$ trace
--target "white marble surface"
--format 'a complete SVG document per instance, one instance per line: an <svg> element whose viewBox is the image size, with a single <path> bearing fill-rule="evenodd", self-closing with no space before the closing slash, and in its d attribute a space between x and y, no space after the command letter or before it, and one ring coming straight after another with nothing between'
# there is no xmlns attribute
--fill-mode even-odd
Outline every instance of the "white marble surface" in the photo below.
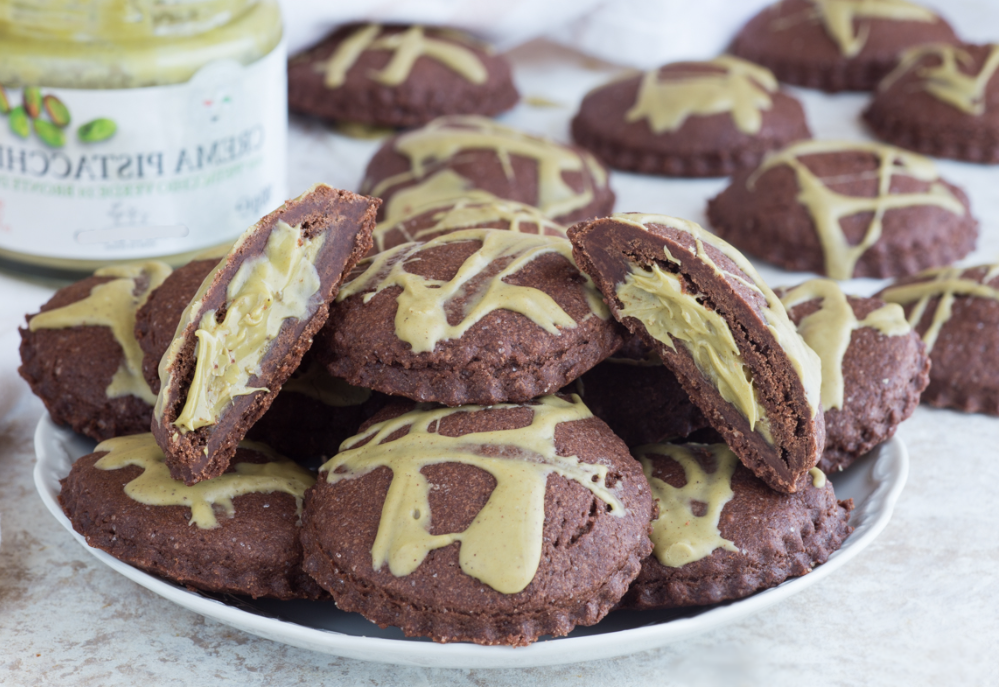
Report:
<svg viewBox="0 0 999 687"><path fill-rule="evenodd" d="M999 529L995 525L995 485L999 483L999 420L922 407L898 431L911 451L911 475L892 522L871 548L821 584L746 621L690 640L624 658L558 667L503 671L417 669L336 659L249 636L173 606L100 565L48 516L32 485L32 432L43 408L16 376L16 325L51 294L51 286L0 275L0 685L178 685L198 683L376 685L406 684L509 685L754 685L814 684L999 685L999 593ZM522 93L561 103L561 107L520 106L503 119L514 125L566 139L568 121L582 93L616 70L549 46L533 44L513 53ZM293 121L290 190L296 193L317 180L354 189L377 142L346 140L311 122ZM661 211L702 221L705 200L725 186L725 181L671 181L614 173L619 210ZM999 252L999 169L941 162L942 173L968 190L983 227L979 248L967 263L994 259ZM802 93L816 135L864 137L856 118L865 98ZM798 276L767 268L763 273L776 284L795 282ZM871 281L849 285L859 293L879 285Z"/></svg>

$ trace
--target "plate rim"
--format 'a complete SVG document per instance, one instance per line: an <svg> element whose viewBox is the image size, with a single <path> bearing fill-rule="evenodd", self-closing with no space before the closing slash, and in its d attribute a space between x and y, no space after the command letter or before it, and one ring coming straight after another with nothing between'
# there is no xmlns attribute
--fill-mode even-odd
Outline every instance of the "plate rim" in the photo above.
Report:
<svg viewBox="0 0 999 687"><path fill-rule="evenodd" d="M868 547L887 525L909 475L908 449L897 435L873 449L878 452L870 469L876 485L871 494L853 512L861 520L839 550L805 576L791 578L777 586L690 617L597 634L540 641L525 647L484 646L468 643L443 644L409 640L359 636L326 629L309 627L291 621L259 615L200 595L138 569L88 545L84 537L74 530L58 502L59 478L54 472L55 450L61 449L69 455L68 440L81 436L55 424L47 412L40 417L34 435L36 461L33 472L36 490L52 516L89 552L107 566L150 591L190 611L266 639L322 653L367 661L410 666L452 668L500 668L545 666L617 657L663 646L737 621L759 612L821 581Z"/></svg>

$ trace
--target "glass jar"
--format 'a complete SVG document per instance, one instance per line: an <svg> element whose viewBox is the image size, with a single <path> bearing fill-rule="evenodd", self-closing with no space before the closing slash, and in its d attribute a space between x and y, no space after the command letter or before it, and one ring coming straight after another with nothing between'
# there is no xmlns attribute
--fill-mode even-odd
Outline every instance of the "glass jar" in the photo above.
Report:
<svg viewBox="0 0 999 687"><path fill-rule="evenodd" d="M25 264L81 272L114 262L154 258L180 263L193 254L227 242L284 199L286 167L286 58L278 0L0 0L0 257Z"/></svg>

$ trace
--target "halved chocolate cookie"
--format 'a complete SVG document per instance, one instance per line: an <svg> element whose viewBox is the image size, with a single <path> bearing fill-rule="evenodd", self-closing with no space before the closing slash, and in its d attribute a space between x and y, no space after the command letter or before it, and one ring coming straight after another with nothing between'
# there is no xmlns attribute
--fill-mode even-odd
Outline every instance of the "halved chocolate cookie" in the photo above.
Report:
<svg viewBox="0 0 999 687"><path fill-rule="evenodd" d="M710 423L754 473L777 491L793 494L802 476L819 461L825 437L820 400L820 360L796 332L779 300L740 253L694 223L663 215L621 214L575 225L569 231L578 265L594 279L615 317L652 347L671 370Z"/></svg>
<svg viewBox="0 0 999 687"><path fill-rule="evenodd" d="M499 197L533 205L556 222L564 224L611 212L615 197L608 184L608 171L585 149L533 136L482 117L470 116L450 116L439 118L419 129L401 134L386 141L368 164L360 192L382 198L385 202L378 218L396 221L433 202L460 198L473 189L481 189Z"/></svg>
<svg viewBox="0 0 999 687"><path fill-rule="evenodd" d="M731 52L767 67L783 82L834 92L845 90L870 91L895 65L900 52L908 47L929 42L954 43L958 40L949 24L930 9L905 0L782 0L761 11L742 28L732 43Z"/></svg>
<svg viewBox="0 0 999 687"><path fill-rule="evenodd" d="M673 63L646 73L618 79L587 94L572 122L572 138L611 167L649 174L685 177L727 176L739 169L756 167L768 151L778 149L793 141L811 137L801 105L794 97L779 90L777 81L770 70L732 56L723 55L709 61Z"/></svg>
<svg viewBox="0 0 999 687"><path fill-rule="evenodd" d="M919 275L897 281L876 295L886 301L902 305L911 324L922 337L931 360L930 381L921 398L923 402L940 407L949 407L964 411L999 415L999 263L972 267L929 270Z"/></svg>
<svg viewBox="0 0 999 687"><path fill-rule="evenodd" d="M547 396L529 404L409 411L387 408L347 448L321 468L319 482L306 494L302 539L306 554L304 568L333 595L340 609L358 612L375 623L400 627L408 636L427 636L438 642L527 645L543 635L564 636L577 625L595 625L621 597L652 547L647 534L654 504L638 463L605 424L592 416L579 399Z"/></svg>
<svg viewBox="0 0 999 687"><path fill-rule="evenodd" d="M339 28L316 45L290 59L288 67L288 103L291 111L329 119L387 127L412 127L422 125L439 116L451 114L495 115L515 105L519 97L511 77L510 64L488 45L461 31L436 27L369 24L353 24Z"/></svg>
<svg viewBox="0 0 999 687"><path fill-rule="evenodd" d="M317 338L313 351L333 375L352 384L421 401L431 401L453 406L474 403L522 402L558 390L617 349L621 342L620 330L607 311L591 281L576 268L568 239L487 229L470 229L442 235L428 242L404 244L364 260L341 291L331 311L330 321Z"/></svg>
<svg viewBox="0 0 999 687"><path fill-rule="evenodd" d="M806 282L792 289L777 290L789 314L807 344L818 354L822 362L822 399L826 431L826 443L818 467L826 473L844 469L865 453L893 435L898 425L913 413L929 380L930 361L923 344L906 319L901 307L873 298L863 298L845 295L834 281L817 279Z"/></svg>
<svg viewBox="0 0 999 687"><path fill-rule="evenodd" d="M170 274L170 267L163 263L154 261L99 269L93 276L59 290L41 309L40 313L27 317L27 329L20 329L21 341L20 352L22 363L18 371L43 402L54 421L99 441L122 435L148 432L156 397L143 376L143 352L134 335L136 314L150 295Z"/></svg>
<svg viewBox="0 0 999 687"><path fill-rule="evenodd" d="M163 451L172 475L190 485L221 474L250 426L264 413L312 343L312 336L327 320L329 304L352 267L371 247L370 235L379 201L319 184L259 221L239 239L230 253L206 279L183 314L175 336L160 364L161 387L154 412L152 431Z"/></svg>
<svg viewBox="0 0 999 687"><path fill-rule="evenodd" d="M897 68L879 84L877 94L863 115L876 136L891 143L929 155L992 164L999 162L999 44L981 45L935 43L911 48L903 53Z"/></svg>
<svg viewBox="0 0 999 687"><path fill-rule="evenodd" d="M59 500L74 528L92 545L123 561L186 586L207 591L284 599L301 598L317 599L325 594L302 569L302 548L299 540L301 507L305 490L316 481L307 471L261 445L247 442L237 450L232 465L221 475L191 488L170 477L163 454L150 433L112 439L99 444L93 453L77 460L62 484Z"/></svg>
<svg viewBox="0 0 999 687"><path fill-rule="evenodd" d="M652 523L653 554L643 561L642 570L618 607L638 609L658 609L711 604L741 598L810 572L816 565L823 564L853 530L848 523L853 500L838 503L831 484L817 467L799 478L793 494L776 493L744 467L725 444L646 445L635 450L659 507L659 516Z"/></svg>
<svg viewBox="0 0 999 687"><path fill-rule="evenodd" d="M940 178L931 160L891 146L869 142L816 140L799 142L768 156L756 171L742 171L733 176L730 186L708 203L708 217L715 232L740 249L791 271L809 271L840 279L899 276L956 261L973 249L979 232L964 191Z"/></svg>

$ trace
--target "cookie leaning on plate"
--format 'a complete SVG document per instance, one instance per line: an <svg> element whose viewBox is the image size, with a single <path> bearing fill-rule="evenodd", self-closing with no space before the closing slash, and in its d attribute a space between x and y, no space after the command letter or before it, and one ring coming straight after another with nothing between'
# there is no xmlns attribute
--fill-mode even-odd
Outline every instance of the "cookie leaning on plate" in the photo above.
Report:
<svg viewBox="0 0 999 687"><path fill-rule="evenodd" d="M930 361L923 344L906 319L901 307L896 304L885 304L881 299L846 296L834 280L814 279L790 289L779 289L778 293L803 339L820 357L822 364L822 399L826 431L826 442L818 467L826 473L844 469L865 453L893 436L898 425L913 413L929 380Z"/></svg>
<svg viewBox="0 0 999 687"><path fill-rule="evenodd" d="M958 267L930 270L918 275L898 280L876 295L883 300L901 305L914 329L922 336L932 363L929 383L921 398L923 402L940 407L949 407L964 411L999 415L999 264L988 264L966 268Z"/></svg>
<svg viewBox="0 0 999 687"><path fill-rule="evenodd" d="M409 636L428 636L438 642L468 641L483 644L527 645L543 635L564 636L576 625L595 625L621 597L652 547L647 532L655 506L639 465L605 424L593 417L579 399L547 396L530 403L428 410L386 409L321 470L317 484L306 494L302 538L306 553L304 567L335 599L340 609L359 612L374 623L400 627Z"/></svg>
<svg viewBox="0 0 999 687"><path fill-rule="evenodd" d="M327 319L329 306L349 270L369 249L378 201L320 184L259 221L238 240L230 253L206 279L184 313L173 340L160 365L161 387L154 410L152 431L163 451L173 476L190 484L222 474L245 433L269 406L312 343L312 337Z"/></svg>
<svg viewBox="0 0 999 687"><path fill-rule="evenodd" d="M143 352L134 335L136 313L150 295L171 273L168 265L156 261L101 268L93 276L61 289L35 315L27 316L27 329L18 329L21 336L19 373L43 402L54 421L99 441L116 436L147 432L156 396L143 376Z"/></svg>
<svg viewBox="0 0 999 687"><path fill-rule="evenodd" d="M782 494L774 491L748 471L725 444L662 444L639 447L635 451L661 511L652 524L653 554L643 561L642 570L620 604L620 608L655 609L712 604L740 598L777 585L791 577L805 575L835 552L853 529L848 523L853 500L838 503L831 484L817 468L799 478L794 494Z"/></svg>
<svg viewBox="0 0 999 687"><path fill-rule="evenodd" d="M323 597L323 592L301 568L302 553L299 522L304 491L316 481L308 472L262 445L245 442L237 451L233 463L223 475L191 487L171 478L162 453L150 433L110 439L98 445L93 453L78 459L61 485L59 500L74 529L85 537L88 544L136 567L192 588L213 592L285 599Z"/></svg>
<svg viewBox="0 0 999 687"><path fill-rule="evenodd" d="M617 319L654 348L662 361L674 372L687 393L742 461L771 488L787 493L794 492L802 475L819 462L825 436L820 400L820 362L789 321L783 305L750 264L737 250L690 221L663 216L635 214L616 215L576 225L568 230L577 262L594 280Z"/></svg>

